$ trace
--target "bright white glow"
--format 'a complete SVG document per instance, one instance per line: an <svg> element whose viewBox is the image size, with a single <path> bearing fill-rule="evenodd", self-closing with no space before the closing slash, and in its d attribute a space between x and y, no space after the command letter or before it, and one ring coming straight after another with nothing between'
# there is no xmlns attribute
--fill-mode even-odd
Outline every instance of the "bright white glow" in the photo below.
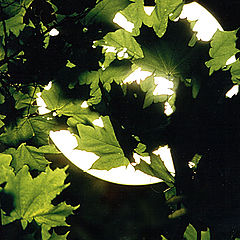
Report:
<svg viewBox="0 0 240 240"><path fill-rule="evenodd" d="M104 124L101 118L97 118L99 119L95 119L92 123L96 126L103 128L104 126Z"/></svg>
<svg viewBox="0 0 240 240"><path fill-rule="evenodd" d="M78 145L76 137L67 130L62 130L54 132L52 130L50 133L50 137L58 149L75 165L81 169L94 176L107 181L112 182L119 184L134 185L144 185L156 183L161 182L161 180L157 178L148 175L138 170L136 170L130 163L127 167L123 166L109 170L110 171L104 170L100 170L90 169L92 164L100 157L93 153L75 149Z"/></svg>
<svg viewBox="0 0 240 240"><path fill-rule="evenodd" d="M174 112L171 106L168 102L165 102L164 108L165 106L164 111L164 113L168 116L169 116Z"/></svg>
<svg viewBox="0 0 240 240"><path fill-rule="evenodd" d="M57 132L50 131L50 137L56 146L73 164L77 166L81 169L85 171L87 171L98 158L99 160L99 156L91 152L82 151L82 150L75 149L78 145L76 137L67 130L61 130L59 131L55 131Z"/></svg>
<svg viewBox="0 0 240 240"><path fill-rule="evenodd" d="M196 35L199 40L205 41L209 41L217 30L218 29L222 31L223 30L221 26L211 13L209 12L203 7L199 4L195 2L191 2L193 3L185 4L183 7L183 9L180 15L181 20L182 19L186 18L190 21L197 21L193 29L194 32L197 32L197 35Z"/></svg>
<svg viewBox="0 0 240 240"><path fill-rule="evenodd" d="M175 87L174 86L173 82L163 77L154 77L154 81L157 86L156 87L153 93L153 95L170 95L174 94L174 92L171 88Z"/></svg>
<svg viewBox="0 0 240 240"><path fill-rule="evenodd" d="M59 31L56 29L55 28L51 29L51 31L49 33L50 36L55 36L59 35Z"/></svg>
<svg viewBox="0 0 240 240"><path fill-rule="evenodd" d="M37 96L36 101L38 108L38 112L41 116L42 115L52 112L48 109L47 108L46 103L44 101L41 97L41 93L40 92L36 94ZM50 81L47 86L44 87L44 90L50 90L52 86L52 82Z"/></svg>
<svg viewBox="0 0 240 240"><path fill-rule="evenodd" d="M239 92L239 85L235 85L226 93L226 97L231 98L235 95L237 95Z"/></svg>
<svg viewBox="0 0 240 240"><path fill-rule="evenodd" d="M236 62L236 58L234 54L233 56L228 59L226 63L226 65L229 65L235 62Z"/></svg>
<svg viewBox="0 0 240 240"><path fill-rule="evenodd" d="M190 167L191 169L195 167L196 165L196 164L190 161L191 162L188 162L189 169Z"/></svg>
<svg viewBox="0 0 240 240"><path fill-rule="evenodd" d="M44 101L41 97L41 93L37 93L36 95L37 95L36 101L38 108L38 112L41 116L42 115L52 112L48 109L47 108L46 103Z"/></svg>
<svg viewBox="0 0 240 240"><path fill-rule="evenodd" d="M84 109L89 107L88 103L86 102L88 101L84 101L81 105L81 109L82 107Z"/></svg>
<svg viewBox="0 0 240 240"><path fill-rule="evenodd" d="M146 163L151 164L150 157L151 156L147 156L145 157L138 155L140 154L134 153L133 156L134 159L137 164L140 164L141 160L145 161Z"/></svg>
<svg viewBox="0 0 240 240"><path fill-rule="evenodd" d="M160 147L152 153L156 154L154 155L159 155L162 160L164 163L164 164L168 170L172 175L173 176L175 176L175 170L173 162L172 157L170 150L170 149L167 145L163 147Z"/></svg>
<svg viewBox="0 0 240 240"><path fill-rule="evenodd" d="M51 81L48 83L49 84L45 86L44 89L46 90L50 90L52 86L52 82Z"/></svg>
<svg viewBox="0 0 240 240"><path fill-rule="evenodd" d="M113 20L113 22L117 24L124 29L129 32L132 32L134 28L134 24L127 20L125 16L124 16L120 13L118 12L115 16Z"/></svg>
<svg viewBox="0 0 240 240"><path fill-rule="evenodd" d="M150 16L154 10L155 7L153 6L144 6L144 10L147 15Z"/></svg>
<svg viewBox="0 0 240 240"><path fill-rule="evenodd" d="M128 53L127 52L127 48L124 48L123 50L117 53L118 58L125 58L125 59L129 57Z"/></svg>
<svg viewBox="0 0 240 240"><path fill-rule="evenodd" d="M152 73L148 71L142 71L140 67L137 69L128 76L123 82L124 84L131 83L135 81L139 84L141 83L139 82L144 80L148 77L152 75Z"/></svg>
<svg viewBox="0 0 240 240"><path fill-rule="evenodd" d="M117 49L116 48L111 46L103 45L103 49L106 50L103 52L107 53L112 52L113 53L117 53Z"/></svg>

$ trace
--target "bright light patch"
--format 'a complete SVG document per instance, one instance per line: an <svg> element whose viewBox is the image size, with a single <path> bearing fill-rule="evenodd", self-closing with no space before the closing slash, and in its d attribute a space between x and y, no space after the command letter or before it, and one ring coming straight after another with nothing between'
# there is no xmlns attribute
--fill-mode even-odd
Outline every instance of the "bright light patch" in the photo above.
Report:
<svg viewBox="0 0 240 240"><path fill-rule="evenodd" d="M156 87L153 93L153 95L170 95L174 94L174 91L172 89L174 86L173 82L165 78L161 77L154 77L154 81L157 86Z"/></svg>
<svg viewBox="0 0 240 240"><path fill-rule="evenodd" d="M155 7L153 6L144 6L144 10L147 15L150 16L154 10Z"/></svg>
<svg viewBox="0 0 240 240"><path fill-rule="evenodd" d="M46 90L50 90L52 86L52 82L51 81L48 83L49 84L45 86L44 89Z"/></svg>
<svg viewBox="0 0 240 240"><path fill-rule="evenodd" d="M111 46L103 45L103 49L105 50L105 53L110 53L108 52L116 53L117 53L117 52L116 48Z"/></svg>
<svg viewBox="0 0 240 240"><path fill-rule="evenodd" d="M129 57L128 53L127 52L127 48L124 48L123 50L117 53L118 58L125 58L125 59Z"/></svg>
<svg viewBox="0 0 240 240"><path fill-rule="evenodd" d="M221 26L211 13L209 12L203 7L199 4L195 2L191 2L193 3L185 4L183 7L183 9L180 15L181 20L182 19L186 18L190 21L197 21L193 29L194 32L197 32L197 35L196 35L199 40L206 41L210 41L214 34L217 30L218 29L222 31L223 30Z"/></svg>
<svg viewBox="0 0 240 240"><path fill-rule="evenodd" d="M146 163L151 164L150 157L151 156L147 156L145 157L138 155L140 154L134 153L133 156L134 159L137 164L140 164L141 160L145 161Z"/></svg>
<svg viewBox="0 0 240 240"><path fill-rule="evenodd" d="M84 101L81 105L81 109L82 107L84 109L89 107L88 103L86 102L88 101Z"/></svg>
<svg viewBox="0 0 240 240"><path fill-rule="evenodd" d="M236 58L234 54L233 56L228 59L226 63L226 65L229 65L235 62L236 62Z"/></svg>
<svg viewBox="0 0 240 240"><path fill-rule="evenodd" d="M235 85L226 93L226 97L228 98L232 98L233 96L238 94L239 92L239 85Z"/></svg>
<svg viewBox="0 0 240 240"><path fill-rule="evenodd" d="M38 107L38 111L39 115L43 115L52 112L48 109L47 108L46 103L44 101L41 97L41 93L37 93L36 96L37 94L36 102Z"/></svg>
<svg viewBox="0 0 240 240"><path fill-rule="evenodd" d="M67 130L62 130L54 132L52 130L50 133L50 137L56 146L65 156L67 158L75 165L81 169L94 176L109 182L113 182L118 184L135 185L144 185L157 183L163 181L159 179L148 175L138 170L136 170L130 163L127 167L123 166L109 170L110 171L104 170L100 170L90 169L92 165L99 157L95 154L91 152L82 151L82 150L75 149L78 145L76 137Z"/></svg>
<svg viewBox="0 0 240 240"><path fill-rule="evenodd" d="M92 123L96 126L103 128L104 126L104 124L101 118L97 118L99 119L94 120Z"/></svg>
<svg viewBox="0 0 240 240"><path fill-rule="evenodd" d="M67 130L62 130L58 131L55 132L51 131L50 132L50 137L59 150L75 165L81 169L85 171L87 171L92 165L99 157L95 154L91 152L82 151L82 150L75 149L78 145L76 137Z"/></svg>
<svg viewBox="0 0 240 240"><path fill-rule="evenodd" d="M55 36L59 35L59 31L56 29L55 28L51 29L51 31L49 33L50 36Z"/></svg>
<svg viewBox="0 0 240 240"><path fill-rule="evenodd" d="M165 102L164 109L164 113L168 116L169 116L174 112L171 106L168 102Z"/></svg>
<svg viewBox="0 0 240 240"><path fill-rule="evenodd" d="M124 84L131 83L135 81L138 83L136 84L140 84L140 81L142 81L146 79L148 77L152 75L152 73L148 71L142 71L140 67L137 69L128 76L123 82Z"/></svg>
<svg viewBox="0 0 240 240"><path fill-rule="evenodd" d="M113 22L117 24L124 29L129 32L133 32L132 31L134 28L134 24L127 20L125 16L124 17L121 13L117 13L114 18L113 21Z"/></svg>
<svg viewBox="0 0 240 240"><path fill-rule="evenodd" d="M173 162L172 157L170 150L170 149L167 145L163 147L160 147L152 153L156 154L154 155L159 155L162 160L164 163L164 164L168 170L172 175L173 176L175 176L175 170Z"/></svg>

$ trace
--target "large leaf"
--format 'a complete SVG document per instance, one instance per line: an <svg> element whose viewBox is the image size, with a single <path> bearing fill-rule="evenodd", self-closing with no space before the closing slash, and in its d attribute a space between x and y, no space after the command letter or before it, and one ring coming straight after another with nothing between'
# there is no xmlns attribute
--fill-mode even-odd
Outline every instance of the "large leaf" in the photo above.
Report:
<svg viewBox="0 0 240 240"><path fill-rule="evenodd" d="M95 127L81 124L78 124L77 126L80 138L78 147L79 149L94 153L100 157L92 166L93 169L108 170L121 166L127 166L129 163L128 159L124 155L124 153L116 137L109 117L106 116L101 118L103 122L104 126L103 128L96 126Z"/></svg>
<svg viewBox="0 0 240 240"><path fill-rule="evenodd" d="M49 162L44 156L44 154L48 154L49 153L53 154L58 152L54 146L52 145L46 145L39 148L33 147L34 146L29 146L24 143L17 148L18 149L12 148L10 148L5 151L5 153L10 154L12 155L13 159L11 165L15 170L15 172L18 172L24 165L28 165L32 171L32 169L35 169L40 171L44 171Z"/></svg>
<svg viewBox="0 0 240 240"><path fill-rule="evenodd" d="M186 81L190 81L190 86L193 85L193 94L195 98L198 92L201 80L208 78L208 73L204 63L208 55L208 44L197 42L194 47L188 46L188 43L191 38L190 24L185 20L180 20L177 22L170 22L168 26L167 31L163 37L159 38L148 28L143 28L141 34L137 39L141 46L144 54L144 58L133 60L133 63L143 70L152 72L156 75L173 81L176 88L179 80Z"/></svg>
<svg viewBox="0 0 240 240"><path fill-rule="evenodd" d="M51 202L60 192L68 186L68 184L64 184L66 177L65 169L57 169L53 171L48 167L44 173L42 173L35 178L32 178L28 170L28 167L25 165L17 174L16 176L9 178L7 183L4 189L6 193L11 194L14 198L15 208L10 214L10 216L6 216L4 212L2 212L2 224L5 225L16 220L21 220L22 225L25 230L28 224L34 220L42 227L42 239L44 240L49 239L51 235L48 231L50 228L58 226L67 226L66 217L73 213L71 212L77 208L62 203L56 206L52 205Z"/></svg>
<svg viewBox="0 0 240 240"><path fill-rule="evenodd" d="M211 42L211 48L209 52L209 54L212 59L206 62L206 66L211 69L210 70L209 74L210 76L213 72L218 70L226 66L226 63L228 59L237 53L240 52L240 50L236 48L236 41L237 39L236 34L238 30L230 31L223 31L217 30L217 31L214 35Z"/></svg>
<svg viewBox="0 0 240 240"><path fill-rule="evenodd" d="M170 186L172 187L174 183L174 178L169 172L165 166L163 161L161 160L160 156L154 155L156 154L152 154L150 155L151 159L151 164L146 163L145 161L141 160L140 164L136 165L135 169L137 170L141 170L143 172L147 174L158 178L164 181Z"/></svg>

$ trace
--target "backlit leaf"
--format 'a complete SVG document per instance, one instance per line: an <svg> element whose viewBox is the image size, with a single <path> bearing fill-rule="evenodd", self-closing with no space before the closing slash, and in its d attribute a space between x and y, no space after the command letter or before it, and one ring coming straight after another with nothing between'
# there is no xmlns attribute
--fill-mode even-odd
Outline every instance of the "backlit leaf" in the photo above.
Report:
<svg viewBox="0 0 240 240"><path fill-rule="evenodd" d="M230 70L232 77L233 84L234 83L240 84L240 61L239 59L231 65L231 70Z"/></svg>
<svg viewBox="0 0 240 240"><path fill-rule="evenodd" d="M38 148L31 146L29 146L24 143L17 148L18 149L12 148L10 148L5 151L5 153L11 154L13 159L11 165L15 170L15 172L19 171L24 165L28 165L31 170L35 169L40 171L44 171L49 162L44 156L44 154L48 154L49 153L53 154L58 152L54 146L52 145L46 145Z"/></svg>
<svg viewBox="0 0 240 240"><path fill-rule="evenodd" d="M161 0L157 0L155 8L152 14L153 20L153 28L157 35L157 36L161 38L165 33L167 28L169 15L174 12L174 11L180 7L182 7L182 0L167 0L163 1Z"/></svg>
<svg viewBox="0 0 240 240"><path fill-rule="evenodd" d="M14 176L13 169L14 168L10 167L10 164L12 160L12 156L8 154L0 153L0 185L3 184L3 183L8 181L8 178ZM1 186L0 189L1 191Z"/></svg>
<svg viewBox="0 0 240 240"><path fill-rule="evenodd" d="M28 167L25 165L16 175L8 179L8 181L4 189L6 193L14 195L14 200L15 208L10 214L10 216L6 216L2 211L2 224L5 225L16 220L20 220L29 223L35 220L38 225L41 225L42 229L42 239L44 240L49 239L51 235L47 231L53 227L60 226L67 226L65 221L67 216L69 216L76 207L72 207L64 203L60 203L59 205L55 206L51 204L51 201L64 189L69 185L64 183L66 176L65 169L55 169L54 171L49 168L50 167L46 168L46 172L42 173L35 178L32 178L28 170ZM25 228L26 226L25 222L24 224Z"/></svg>
<svg viewBox="0 0 240 240"><path fill-rule="evenodd" d="M226 66L226 63L228 59L237 53L240 52L240 50L236 48L236 41L237 39L236 34L238 30L230 31L223 31L217 30L217 31L214 35L210 44L211 44L211 48L210 49L209 54L212 59L206 62L206 67L210 68L209 75L210 75L215 71L217 71L222 68Z"/></svg>
<svg viewBox="0 0 240 240"><path fill-rule="evenodd" d="M84 124L78 124L77 126L80 138L78 147L79 149L94 153L100 157L92 166L91 169L108 170L121 166L127 166L129 163L128 159L124 155L123 151L116 137L109 117L106 116L101 118L103 122L104 126L103 128L96 126L95 127L83 125Z"/></svg>

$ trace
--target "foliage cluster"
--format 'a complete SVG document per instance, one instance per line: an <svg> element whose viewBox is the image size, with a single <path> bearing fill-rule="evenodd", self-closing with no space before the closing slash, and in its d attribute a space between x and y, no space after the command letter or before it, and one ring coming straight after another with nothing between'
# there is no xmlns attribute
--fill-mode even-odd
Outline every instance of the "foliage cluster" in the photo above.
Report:
<svg viewBox="0 0 240 240"><path fill-rule="evenodd" d="M174 21L180 14L184 4L183 0L156 0L154 9L150 16L145 13L143 0L104 0L100 1L38 0L0 0L0 160L1 221L3 225L16 221L20 221L23 229L28 229L30 224L36 226L34 231L29 234L29 239L66 239L68 233L59 236L55 231L55 227L68 226L65 219L79 207L74 207L63 202L53 203L54 199L69 185L65 183L67 169L53 168L45 155L59 153L49 139L49 131L69 129L78 139L78 149L94 153L100 157L90 168L105 170L127 165L134 162L133 153L150 157L151 164L142 161L135 168L166 182L166 199L172 197L182 192L178 187L175 179L168 170L159 156L151 152L159 147L168 144L175 148L171 130L172 116L168 116L164 113L166 102L174 109L179 85L190 89L192 99L197 100L205 81L209 81L209 75L214 75L214 71L222 70L230 72L232 82L238 85L240 81L240 63L238 59L226 67L227 60L240 51L236 47L237 31L217 31L209 44L195 41L194 34L191 29L193 24L184 20ZM170 98L167 94L153 94L157 87L155 76L167 79L175 85ZM153 73L138 84L134 82L125 84L124 80L139 67L144 71L149 71ZM209 232L197 231L190 223L184 234L185 239L210 239ZM116 13L120 13L130 22L135 25L131 32L121 28L112 21ZM39 95L44 101L49 113L39 114ZM203 152L195 151L192 161L196 166ZM101 117L104 127L95 126L92 121ZM51 36L52 29L59 31L59 35ZM197 169L193 168L190 174L192 178L196 173ZM51 89L45 88L51 81ZM87 103L88 108L82 107Z"/></svg>

